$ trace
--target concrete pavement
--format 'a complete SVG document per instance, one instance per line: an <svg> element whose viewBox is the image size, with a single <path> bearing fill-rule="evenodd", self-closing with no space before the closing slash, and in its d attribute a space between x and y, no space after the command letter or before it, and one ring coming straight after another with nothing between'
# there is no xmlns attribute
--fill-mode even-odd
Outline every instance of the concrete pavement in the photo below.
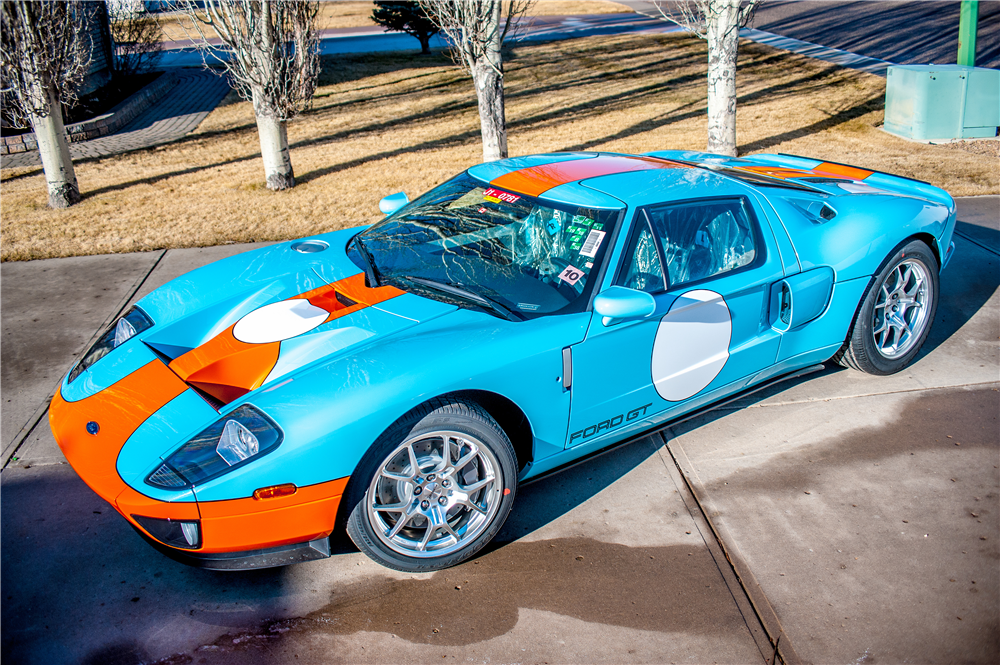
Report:
<svg viewBox="0 0 1000 665"><path fill-rule="evenodd" d="M817 375L772 389L523 489L508 523L491 551L457 568L432 575L403 575L376 566L341 539L335 557L284 569L243 573L217 573L184 567L153 551L66 466L44 419L44 402L74 358L124 306L175 275L246 248L238 246L2 264L2 430L6 454L18 457L0 473L2 609L2 657L14 663L125 663L152 662L261 663L310 662L764 662L772 657L768 635L779 637L785 662L996 662L1000 656L1000 425L1000 196L960 199L956 258L942 277L941 301L932 334L919 360L897 376L879 378L830 367Z"/></svg>

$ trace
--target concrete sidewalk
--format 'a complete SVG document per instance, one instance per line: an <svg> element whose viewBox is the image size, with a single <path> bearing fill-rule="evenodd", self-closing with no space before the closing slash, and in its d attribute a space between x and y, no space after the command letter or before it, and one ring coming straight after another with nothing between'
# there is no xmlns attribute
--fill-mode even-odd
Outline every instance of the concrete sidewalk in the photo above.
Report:
<svg viewBox="0 0 1000 665"><path fill-rule="evenodd" d="M226 78L210 71L191 69L177 71L177 84L149 109L139 115L117 133L87 141L70 143L70 152L74 162L82 159L104 157L167 143L182 138L195 129L229 92L230 86ZM2 168L37 166L41 164L38 150L28 152L5 155L0 160Z"/></svg>
<svg viewBox="0 0 1000 665"><path fill-rule="evenodd" d="M996 662L1000 657L1000 345L1000 196L960 199L956 258L943 274L940 304L931 337L915 364L892 377L874 377L835 368L763 393L523 489L495 548L460 567L432 575L403 575L376 566L342 540L334 557L281 570L216 574L176 564L148 547L66 464L48 429L44 409L61 376L107 322L131 302L176 275L248 247L222 247L2 264L2 427L6 466L0 476L2 548L2 657L18 663L146 663L179 654L172 662L240 663L333 662L768 662L773 654L768 635L779 637L784 662Z"/></svg>

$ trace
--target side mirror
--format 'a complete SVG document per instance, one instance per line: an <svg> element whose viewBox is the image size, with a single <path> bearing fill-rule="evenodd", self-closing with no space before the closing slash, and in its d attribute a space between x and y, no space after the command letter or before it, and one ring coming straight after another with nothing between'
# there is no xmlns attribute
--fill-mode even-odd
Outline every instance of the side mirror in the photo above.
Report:
<svg viewBox="0 0 1000 665"><path fill-rule="evenodd" d="M646 318L652 315L656 309L656 302L652 295L645 292L618 286L612 286L598 295L594 301L594 310L603 317L603 325L608 326L615 322L620 321Z"/></svg>
<svg viewBox="0 0 1000 665"><path fill-rule="evenodd" d="M381 212L387 215L391 215L410 202L407 196L404 192L400 192L384 197L379 203L379 208Z"/></svg>

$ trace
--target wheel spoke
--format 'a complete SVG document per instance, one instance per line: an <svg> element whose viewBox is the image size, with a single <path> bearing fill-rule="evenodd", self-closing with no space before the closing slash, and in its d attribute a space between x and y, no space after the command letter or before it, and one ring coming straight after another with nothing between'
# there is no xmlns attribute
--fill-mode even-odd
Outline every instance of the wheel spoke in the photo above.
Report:
<svg viewBox="0 0 1000 665"><path fill-rule="evenodd" d="M413 478L420 474L420 469L419 462L417 458L414 450L412 444L406 446L406 448L411 467L411 472Z"/></svg>
<svg viewBox="0 0 1000 665"><path fill-rule="evenodd" d="M450 535L455 538L455 542L460 542L461 538L458 534L446 520L441 524L440 528L446 531Z"/></svg>
<svg viewBox="0 0 1000 665"><path fill-rule="evenodd" d="M482 515L486 515L486 510L481 507L476 503L469 500L463 502L467 507L471 508L476 511Z"/></svg>
<svg viewBox="0 0 1000 665"><path fill-rule="evenodd" d="M393 473L384 469L380 472L380 476L391 480L398 481L411 481L414 477L411 475Z"/></svg>
<svg viewBox="0 0 1000 665"><path fill-rule="evenodd" d="M428 519L428 524L423 537L417 545L417 550L421 552L425 551L434 533L437 531L438 527Z"/></svg>
<svg viewBox="0 0 1000 665"><path fill-rule="evenodd" d="M402 529L412 518L412 514L403 513L390 531L386 534L389 539L396 537Z"/></svg>
<svg viewBox="0 0 1000 665"><path fill-rule="evenodd" d="M490 475L485 478L466 486L459 486L462 491L470 494L486 486L494 481L494 476Z"/></svg>
<svg viewBox="0 0 1000 665"><path fill-rule="evenodd" d="M405 512L405 510L410 503L405 501L395 504L375 505L371 508L377 512Z"/></svg>

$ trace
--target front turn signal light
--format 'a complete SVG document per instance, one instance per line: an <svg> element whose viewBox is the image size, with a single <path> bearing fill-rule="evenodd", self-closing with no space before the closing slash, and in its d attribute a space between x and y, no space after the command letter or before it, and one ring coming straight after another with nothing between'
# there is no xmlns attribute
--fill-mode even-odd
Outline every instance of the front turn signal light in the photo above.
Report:
<svg viewBox="0 0 1000 665"><path fill-rule="evenodd" d="M293 495L297 493L297 486L293 484L289 483L280 485L262 488L255 490L252 497L257 500L276 498Z"/></svg>

